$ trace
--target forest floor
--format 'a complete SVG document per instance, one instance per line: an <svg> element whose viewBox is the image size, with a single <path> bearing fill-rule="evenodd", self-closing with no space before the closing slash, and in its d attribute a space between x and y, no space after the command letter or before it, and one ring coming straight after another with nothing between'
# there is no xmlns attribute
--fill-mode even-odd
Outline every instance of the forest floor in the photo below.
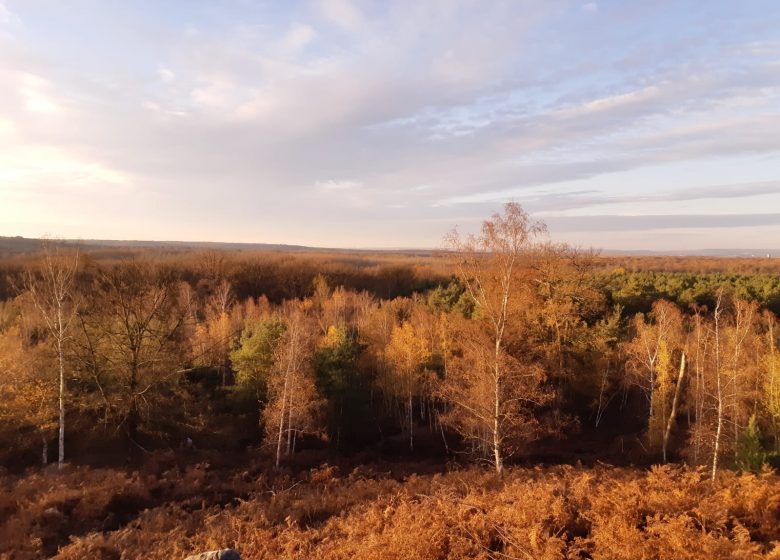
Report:
<svg viewBox="0 0 780 560"><path fill-rule="evenodd" d="M724 471L713 484L705 472L674 466L643 468L565 465L509 468L501 479L485 468L429 462L374 462L363 466L354 461L312 467L321 457L301 455L296 467L273 471L267 458L251 454L240 466L207 454L154 452L138 468L50 467L0 476L0 559L175 559L214 548L235 547L245 560L275 558L375 560L427 559L668 558L780 558L780 476L775 474L739 475Z"/></svg>

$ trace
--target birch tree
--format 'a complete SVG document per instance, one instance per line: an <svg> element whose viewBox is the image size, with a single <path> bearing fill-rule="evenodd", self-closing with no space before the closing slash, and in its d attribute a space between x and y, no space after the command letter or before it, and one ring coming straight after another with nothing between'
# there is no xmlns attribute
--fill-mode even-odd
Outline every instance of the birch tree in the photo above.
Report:
<svg viewBox="0 0 780 560"><path fill-rule="evenodd" d="M683 316L677 306L667 301L661 300L654 303L651 312L647 318L640 314L634 318L635 337L626 345L628 360L628 369L634 384L642 388L648 399L648 421L647 438L649 445L656 450L661 449L665 459L671 421L670 408L674 409L675 415L679 397L675 385L675 377L681 384L682 378L674 371L684 371L684 337Z"/></svg>
<svg viewBox="0 0 780 560"><path fill-rule="evenodd" d="M718 463L724 419L724 385L721 362L721 326L722 308L723 290L719 290L713 317L714 323L714 368L716 391L716 408L717 412L716 421L716 426L714 438L711 471L711 479L715 480L717 473Z"/></svg>
<svg viewBox="0 0 780 560"><path fill-rule="evenodd" d="M463 237L455 230L446 239L447 246L455 252L457 273L476 307L476 318L484 329L484 336L473 338L469 354L474 369L452 368L468 376L449 375L445 382L444 393L454 405L456 414L450 418L471 437L483 440L488 437L491 450L491 462L498 474L502 474L508 438L514 430L522 425L529 406L541 399L540 387L543 377L538 368L509 354L505 345L508 329L519 329L518 312L523 306L522 293L529 284L521 282L524 261L530 253L537 238L546 232L545 224L532 220L519 204L507 203L502 214L496 214L482 224L480 233Z"/></svg>
<svg viewBox="0 0 780 560"><path fill-rule="evenodd" d="M263 414L267 442L275 446L275 467L279 467L283 453L289 455L294 452L297 438L300 434L316 432L318 428L317 422L322 403L317 394L311 361L314 347L314 334L312 325L304 313L299 302L288 304L284 319L285 328L276 345L268 385L269 400Z"/></svg>
<svg viewBox="0 0 780 560"><path fill-rule="evenodd" d="M67 397L65 349L71 336L71 325L79 306L75 294L74 284L79 261L78 250L69 250L61 245L48 242L44 244L42 262L38 270L27 272L25 279L25 288L44 322L48 334L52 341L58 366L58 468L64 467L65 455L66 402Z"/></svg>

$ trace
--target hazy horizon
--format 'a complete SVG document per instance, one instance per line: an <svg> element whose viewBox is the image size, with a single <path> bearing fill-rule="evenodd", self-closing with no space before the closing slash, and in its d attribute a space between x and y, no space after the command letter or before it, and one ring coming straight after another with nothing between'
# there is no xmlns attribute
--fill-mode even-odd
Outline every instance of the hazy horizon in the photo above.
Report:
<svg viewBox="0 0 780 560"><path fill-rule="evenodd" d="M147 247L164 247L168 244L188 249L213 248L217 250L229 250L237 248L244 250L268 250L275 251L287 247L304 252L311 250L317 251L356 252L429 252L447 251L444 241L432 246L356 246L303 245L284 243L268 243L261 241L213 241L206 239L163 239L145 238L123 239L73 238L58 238L50 236L31 238L20 236L0 236L0 243L7 239L21 238L25 241L42 241L50 238L68 243L81 244L91 248L106 247L140 248ZM762 258L766 256L776 259L780 250L772 247L762 247L726 246L706 249L702 248L657 250L647 249L611 249L588 245L572 245L576 249L584 251L592 250L607 256L633 255L638 256L646 255L671 256L753 257Z"/></svg>
<svg viewBox="0 0 780 560"><path fill-rule="evenodd" d="M610 1L365 3L355 0L317 0L283 3L249 1L138 3L107 1L0 0L0 235L8 236L284 244L347 249L436 248L450 228L473 229L506 201L515 201L548 224L553 240L617 251L779 250L780 239L780 4L771 1L642 3Z"/></svg>

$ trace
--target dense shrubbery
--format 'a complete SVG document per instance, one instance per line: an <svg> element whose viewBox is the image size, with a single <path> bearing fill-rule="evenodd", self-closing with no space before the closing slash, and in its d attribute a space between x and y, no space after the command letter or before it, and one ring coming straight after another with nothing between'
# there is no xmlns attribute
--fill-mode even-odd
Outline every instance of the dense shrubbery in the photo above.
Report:
<svg viewBox="0 0 780 560"><path fill-rule="evenodd" d="M243 470L224 471L202 463L183 469L161 462L129 475L114 471L81 469L37 474L20 479L3 477L3 509L5 521L0 528L0 558L31 559L56 553L55 559L178 559L196 551L229 546L238 548L245 558L369 559L552 558L676 559L683 558L777 558L780 551L780 480L775 474L725 475L713 484L702 472L675 467L657 467L648 472L603 466L592 468L560 467L507 470L503 479L480 469L454 470L445 474L390 476L363 466L341 474L338 468L324 466L296 475L264 472L248 463Z"/></svg>

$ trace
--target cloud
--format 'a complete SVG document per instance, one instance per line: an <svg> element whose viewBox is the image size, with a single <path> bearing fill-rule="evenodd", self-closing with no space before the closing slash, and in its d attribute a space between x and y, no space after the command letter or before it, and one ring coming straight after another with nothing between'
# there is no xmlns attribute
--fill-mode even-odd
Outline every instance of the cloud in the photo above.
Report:
<svg viewBox="0 0 780 560"><path fill-rule="evenodd" d="M582 5L582 7L583 11L590 12L597 12L598 10L598 4L595 2L589 2L587 3Z"/></svg>
<svg viewBox="0 0 780 560"><path fill-rule="evenodd" d="M163 66L159 66L157 72L159 77L162 82L172 82L175 78L175 73L168 68Z"/></svg>
<svg viewBox="0 0 780 560"><path fill-rule="evenodd" d="M25 108L32 113L55 114L63 110L61 106L55 101L50 92L52 88L50 83L45 79L37 75L26 73L21 73L19 81L20 83L18 92L23 100Z"/></svg>
<svg viewBox="0 0 780 560"><path fill-rule="evenodd" d="M362 14L358 8L349 0L320 0L320 8L327 19L342 29L353 32L363 32L366 28L366 23Z"/></svg>
<svg viewBox="0 0 780 560"><path fill-rule="evenodd" d="M723 210L713 201L728 200L759 213L765 197L776 193L780 90L775 44L765 29L778 14L745 15L738 30L722 26L730 14L709 15L691 29L684 9L661 9L651 3L599 11L598 18L583 17L578 4L552 0L548 2L464 3L322 1L292 8L279 3L196 6L165 19L136 8L124 8L121 21L104 6L81 21L55 5L52 16L62 20L62 33L49 35L32 5L22 13L31 33L5 39L0 49L0 150L25 149L47 161L45 149L57 149L87 166L98 165L126 179L143 195L126 201L122 216L142 222L166 211L165 219L150 225L149 234L173 239L198 219L215 224L213 236L305 243L331 236L328 244L347 243L360 230L362 244L380 243L395 231L406 239L392 244L433 245L452 223L476 223L508 198L518 200L536 212L620 215L643 205L660 216L673 201L701 202L701 215ZM96 189L75 211L98 238L100 227L110 228L114 201ZM28 171L6 180L6 192L21 192L44 181ZM115 185L110 176L91 168L89 184ZM145 28L151 17L162 32L143 35L126 34L127 29ZM117 36L102 49L87 48L90 41ZM81 171L60 167L65 184ZM739 173L715 164L730 160ZM45 180L56 186L56 174L45 172ZM27 213L30 224L38 220L34 208Z"/></svg>
<svg viewBox="0 0 780 560"><path fill-rule="evenodd" d="M76 154L59 149L45 146L26 146L17 148L6 148L0 155L0 194L10 194L33 193L37 196L56 194L64 196L83 195L84 191L102 191L109 187L129 188L131 184L130 178L117 170L111 169L98 162L90 161Z"/></svg>
<svg viewBox="0 0 780 560"><path fill-rule="evenodd" d="M611 231L615 232L628 231L646 231L664 229L687 229L732 228L769 226L780 226L780 213L768 213L766 214L746 214L712 215L701 214L687 215L633 215L563 216L544 218L550 229L560 233L565 232L588 232Z"/></svg>
<svg viewBox="0 0 780 560"><path fill-rule="evenodd" d="M364 185L359 181L339 180L341 181L333 180L329 180L325 181L317 181L314 186L319 190L324 192L347 191L360 188Z"/></svg>
<svg viewBox="0 0 780 560"><path fill-rule="evenodd" d="M309 25L298 23L294 23L287 32L282 41L285 48L295 52L302 49L311 43L316 38L316 31Z"/></svg>
<svg viewBox="0 0 780 560"><path fill-rule="evenodd" d="M9 24L16 21L15 15L7 8L3 2L0 2L0 25L4 25Z"/></svg>

